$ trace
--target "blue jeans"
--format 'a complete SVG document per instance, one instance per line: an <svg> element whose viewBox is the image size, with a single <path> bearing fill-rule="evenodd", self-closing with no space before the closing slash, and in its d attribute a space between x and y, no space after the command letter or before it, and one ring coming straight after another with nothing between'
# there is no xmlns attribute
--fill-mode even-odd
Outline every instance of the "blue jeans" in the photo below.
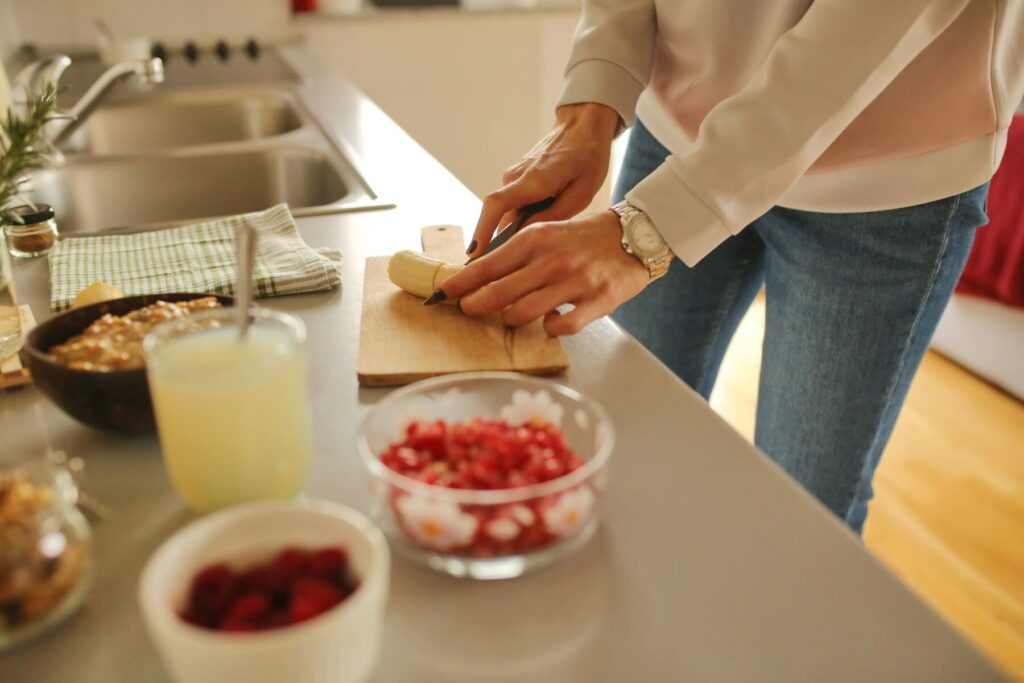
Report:
<svg viewBox="0 0 1024 683"><path fill-rule="evenodd" d="M986 185L959 195L913 207L866 213L817 213L775 207L691 268L677 260L667 275L612 314L615 319L706 400L710 396L724 353L743 315L762 286L766 289L766 323L756 419L755 444L859 534L862 530L872 492L871 480L915 373L962 270L978 226L985 223ZM638 122L633 129L616 192L616 201L663 162L669 152Z"/></svg>

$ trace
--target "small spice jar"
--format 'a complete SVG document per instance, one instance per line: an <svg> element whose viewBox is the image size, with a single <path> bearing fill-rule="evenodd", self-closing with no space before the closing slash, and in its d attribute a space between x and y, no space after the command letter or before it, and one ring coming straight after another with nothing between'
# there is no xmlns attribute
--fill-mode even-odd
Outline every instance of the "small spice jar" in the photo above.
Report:
<svg viewBox="0 0 1024 683"><path fill-rule="evenodd" d="M48 457L32 457L13 462L6 455L0 459L0 651L30 639L54 626L77 610L89 589L92 574L89 525L77 506L78 491L70 471Z"/></svg>
<svg viewBox="0 0 1024 683"><path fill-rule="evenodd" d="M54 210L51 206L44 204L37 204L33 207L26 205L15 207L10 210L21 219L21 224L8 224L4 228L9 250L13 256L21 258L31 258L44 255L50 251L56 242L58 231Z"/></svg>

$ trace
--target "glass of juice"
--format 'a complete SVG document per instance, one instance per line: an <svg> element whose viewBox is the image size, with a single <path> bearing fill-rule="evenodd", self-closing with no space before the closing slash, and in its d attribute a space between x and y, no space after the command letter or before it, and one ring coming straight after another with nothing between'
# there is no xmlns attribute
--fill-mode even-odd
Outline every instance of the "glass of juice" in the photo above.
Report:
<svg viewBox="0 0 1024 683"><path fill-rule="evenodd" d="M237 311L229 307L206 311L163 324L147 336L144 343L148 378L165 465L175 490L191 508L203 512L246 501L294 497L303 487L307 478L311 448L310 418L305 359L305 328L299 319L283 313L255 308L250 311L251 323L244 338L239 332Z"/></svg>

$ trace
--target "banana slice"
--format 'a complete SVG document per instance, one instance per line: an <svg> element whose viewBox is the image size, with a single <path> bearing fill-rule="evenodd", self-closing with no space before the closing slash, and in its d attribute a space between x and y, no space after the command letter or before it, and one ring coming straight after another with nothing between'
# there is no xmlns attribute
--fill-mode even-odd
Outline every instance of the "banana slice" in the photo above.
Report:
<svg viewBox="0 0 1024 683"><path fill-rule="evenodd" d="M407 250L397 252L389 258L388 269L389 280L402 289L421 298L428 298L447 279L461 270L462 266L449 263L429 257L421 253Z"/></svg>
<svg viewBox="0 0 1024 683"><path fill-rule="evenodd" d="M109 300L121 298L125 296L123 292L117 287L108 283L98 282L93 282L92 284L78 292L74 298L72 304L72 308L79 308L84 306Z"/></svg>

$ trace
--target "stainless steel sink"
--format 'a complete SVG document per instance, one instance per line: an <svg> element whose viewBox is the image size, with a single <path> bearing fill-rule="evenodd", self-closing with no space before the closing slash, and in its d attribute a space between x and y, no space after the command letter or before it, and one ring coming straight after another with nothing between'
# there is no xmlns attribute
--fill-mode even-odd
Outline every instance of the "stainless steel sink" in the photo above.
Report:
<svg viewBox="0 0 1024 683"><path fill-rule="evenodd" d="M57 167L36 172L30 177L29 194L34 200L54 206L61 233L92 233L115 229L144 229L259 210L286 202L297 216L365 210L393 206L379 199L358 169L357 162L345 142L329 135L303 101L300 84L288 81L254 85L242 79L238 85L178 87L133 94L125 87L91 115L62 148L66 159ZM64 80L75 87L70 68Z"/></svg>
<svg viewBox="0 0 1024 683"><path fill-rule="evenodd" d="M61 233L97 232L120 227L144 227L260 210L282 202L288 203L296 216L345 210L369 199L364 189L346 182L346 170L322 152L308 148L275 146L262 148L211 153L176 154L73 161L61 167L40 172L32 177L32 192L35 199L55 207Z"/></svg>
<svg viewBox="0 0 1024 683"><path fill-rule="evenodd" d="M107 106L94 112L61 149L68 154L109 155L138 153L180 147L198 146L229 142L264 139L297 130L304 124L290 98L279 93L240 93L221 92L212 94L159 96L150 99Z"/></svg>

